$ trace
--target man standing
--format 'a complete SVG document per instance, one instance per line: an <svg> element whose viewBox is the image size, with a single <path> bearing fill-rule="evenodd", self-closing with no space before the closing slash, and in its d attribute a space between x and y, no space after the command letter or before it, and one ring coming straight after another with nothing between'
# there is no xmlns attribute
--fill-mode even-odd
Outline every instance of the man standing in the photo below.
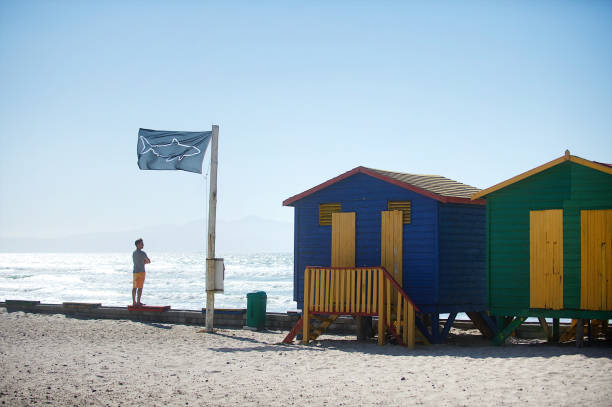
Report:
<svg viewBox="0 0 612 407"><path fill-rule="evenodd" d="M145 264L149 264L151 261L143 250L144 244L141 238L135 241L136 249L133 253L133 287L132 292L133 306L140 306L145 305L140 302L145 278Z"/></svg>

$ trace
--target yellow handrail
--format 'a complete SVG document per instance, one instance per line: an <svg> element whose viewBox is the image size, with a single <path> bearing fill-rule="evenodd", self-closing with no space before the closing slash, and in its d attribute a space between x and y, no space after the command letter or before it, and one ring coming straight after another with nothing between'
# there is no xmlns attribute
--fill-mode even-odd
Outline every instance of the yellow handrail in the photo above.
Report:
<svg viewBox="0 0 612 407"><path fill-rule="evenodd" d="M385 342L385 328L402 343L413 349L415 341L415 306L401 287L383 267L355 267L351 268L335 267L306 267L304 279L303 344L307 344L309 340L310 322L310 314L339 314L359 316L378 316L378 343L382 346Z"/></svg>

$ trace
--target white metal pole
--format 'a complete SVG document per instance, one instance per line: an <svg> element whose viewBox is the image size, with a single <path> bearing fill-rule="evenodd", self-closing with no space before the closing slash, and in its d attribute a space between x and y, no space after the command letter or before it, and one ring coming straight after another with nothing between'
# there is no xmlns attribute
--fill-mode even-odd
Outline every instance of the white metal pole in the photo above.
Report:
<svg viewBox="0 0 612 407"><path fill-rule="evenodd" d="M210 182L209 205L208 228L208 244L207 259L215 259L215 239L216 217L217 187L218 148L218 141L219 125L212 125L211 155L211 165ZM214 261L206 261L206 332L213 332L214 310Z"/></svg>

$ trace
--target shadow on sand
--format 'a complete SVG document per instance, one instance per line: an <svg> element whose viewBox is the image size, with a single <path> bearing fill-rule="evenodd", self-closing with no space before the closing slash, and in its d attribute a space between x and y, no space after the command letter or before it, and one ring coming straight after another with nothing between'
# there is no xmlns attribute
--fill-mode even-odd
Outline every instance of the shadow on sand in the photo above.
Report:
<svg viewBox="0 0 612 407"><path fill-rule="evenodd" d="M497 358L515 358L536 357L549 358L567 355L580 355L591 358L612 359L612 341L597 340L588 343L582 348L577 348L573 342L559 344L551 343L541 340L510 338L503 346L494 346L485 338L481 335L450 334L446 343L431 345L417 344L414 349L387 343L383 346L378 346L375 340L358 341L353 337L325 335L307 345L301 345L297 341L293 344L273 343L241 335L241 331L237 330L235 334L215 333L217 335L243 342L250 342L255 346L243 347L226 347L211 349L216 352L294 352L299 351L318 352L330 350L371 355L401 356L405 357L418 356L450 356L476 359Z"/></svg>

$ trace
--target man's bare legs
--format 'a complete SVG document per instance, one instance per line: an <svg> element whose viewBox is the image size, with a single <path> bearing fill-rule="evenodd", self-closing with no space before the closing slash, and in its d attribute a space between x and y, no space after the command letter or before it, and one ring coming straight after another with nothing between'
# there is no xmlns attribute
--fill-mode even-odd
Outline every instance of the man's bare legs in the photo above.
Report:
<svg viewBox="0 0 612 407"><path fill-rule="evenodd" d="M143 289L141 288L133 288L132 291L133 306L142 305L140 301L141 299Z"/></svg>

